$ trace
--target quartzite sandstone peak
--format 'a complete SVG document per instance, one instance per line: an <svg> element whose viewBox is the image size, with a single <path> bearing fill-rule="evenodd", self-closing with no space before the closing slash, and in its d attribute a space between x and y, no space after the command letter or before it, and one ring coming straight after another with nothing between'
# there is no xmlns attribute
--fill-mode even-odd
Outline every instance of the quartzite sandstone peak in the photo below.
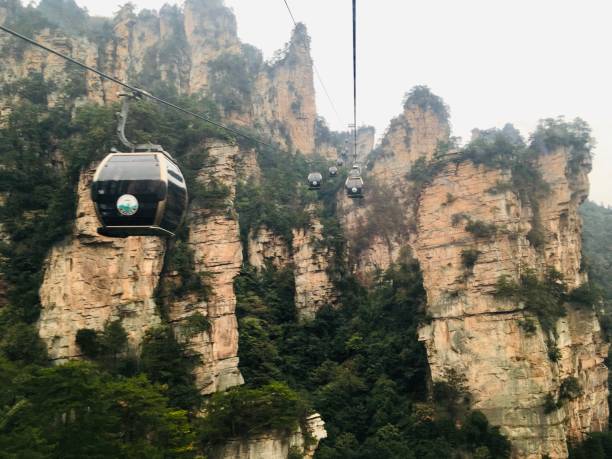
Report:
<svg viewBox="0 0 612 459"><path fill-rule="evenodd" d="M428 105L423 98L407 99L403 113L393 120L379 147L368 158L368 196L362 205L339 195L338 207L349 244L348 261L365 282L409 251L421 264L431 322L420 327L419 339L425 343L433 381L444 379L449 368L465 376L473 407L480 410L511 439L516 458L567 458L567 440L581 439L589 432L603 430L608 424L606 346L594 312L566 304L567 314L555 323L558 361L549 359L549 335L536 321L535 331L527 331L520 324L534 315L519 302L495 298L496 283L503 275L514 281L529 270L542 277L550 267L556 269L570 289L580 286L586 279L581 269L581 222L577 209L588 193L589 161L574 164L571 150L560 146L538 156L535 163L550 191L528 203L513 189L490 190L512 180L512 170L475 164L472 160L451 160L440 155L451 134L446 112L439 99ZM192 208L188 244L193 252L196 272L210 276L211 295L205 300L194 294L168 300L168 320L193 351L202 355L202 363L196 370L198 385L205 394L243 383L238 367L238 338L233 281L246 261L259 269L267 263L294 269L297 305L301 319L310 320L321 306L337 301L328 270L334 254L322 246L322 223L313 217L308 226L294 231L290 243L264 226L249 233L245 261L234 201L237 181L261 178L254 152L232 144L208 143L201 148L214 148L216 161L199 170L198 179L206 183L213 177L229 189L227 205L220 209ZM136 353L146 330L162 322L156 297L159 282L173 282L174 272L162 274L166 243L158 238L109 239L96 235L94 210L87 196L93 169L82 171L78 187L78 206L73 234L50 251L40 292L43 309L37 326L52 358L58 361L80 357L74 338L79 328L102 329L108 321L120 319L127 332L132 350ZM158 13L135 13L126 5L111 22L111 33L101 43L84 36L69 35L55 27L38 29L34 38L127 81L142 76L152 68L184 94L207 93L214 77L209 66L221 56L238 55L245 50L237 35L235 18L220 0L188 0L183 9L165 7ZM262 65L254 76L249 101L243 111L222 113L226 119L244 126L257 125L282 144L306 154L314 153L316 112L309 42L304 26L298 24L286 48L276 61ZM10 55L0 62L0 83L7 84L37 72L56 85L48 104L57 104L72 75L62 60L26 46L20 55ZM271 434L246 444L235 441L224 454L246 457L261 445L280 456L302 439ZM566 378L576 378L583 393L552 413L543 412L546 394L557 393ZM117 88L87 73L83 99L105 104L117 100ZM410 177L416 165L442 161L431 178L418 186ZM210 329L193 335L186 331L187 319L197 313L209 320ZM466 218L499 228L487 237L477 237L466 229ZM528 239L535 220L536 207L541 240L537 247ZM478 254L468 271L462 258L466 250ZM14 7L0 7L0 23L10 20ZM338 152L331 147L319 145L319 152L333 159ZM10 110L10 97L0 98L0 116ZM373 131L362 133L366 151L373 140ZM163 53L175 45L177 53ZM10 40L2 36L0 46Z"/></svg>

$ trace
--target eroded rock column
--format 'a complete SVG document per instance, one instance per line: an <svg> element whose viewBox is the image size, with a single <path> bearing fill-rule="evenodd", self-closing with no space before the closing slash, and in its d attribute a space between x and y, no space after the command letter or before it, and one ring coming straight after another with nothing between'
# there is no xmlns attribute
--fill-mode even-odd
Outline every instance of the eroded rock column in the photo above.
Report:
<svg viewBox="0 0 612 459"><path fill-rule="evenodd" d="M607 370L602 362L607 353L594 312L567 305L568 315L557 322L557 345L562 357L555 363L548 356L548 337L538 324L535 332L527 332L519 323L529 318L537 324L537 318L520 303L497 299L493 296L497 281L503 274L516 281L528 268L541 275L551 266L559 271L570 288L576 287L585 280L580 271L580 221L577 211L587 192L586 169L572 172L567 168L569 157L567 151L557 151L540 159L543 176L551 186L551 192L537 203L545 242L538 250L526 239L534 221L534 209L519 200L513 191L492 192L494 186L511 180L510 172L479 167L468 161L446 166L421 193L418 214L418 233L415 247L423 272L431 323L421 328L420 339L425 342L433 380L442 380L447 369L454 369L467 378L467 385L473 398L472 408L483 411L492 424L501 426L513 445L513 456L519 458L539 458L545 454L552 458L567 458L566 440L580 439L585 432L600 430L607 424ZM547 414L544 410L545 395L558 393L561 382L568 377L576 377L583 390L583 395L559 409ZM478 221L496 227L491 235L477 235L466 230L467 221ZM473 266L466 266L465 255L468 251L477 254Z"/></svg>
<svg viewBox="0 0 612 459"><path fill-rule="evenodd" d="M154 297L163 263L165 244L162 239L155 237L133 237L122 239L102 237L96 233L98 223L92 201L89 196L94 169L90 169L81 174L78 186L78 205L74 232L72 236L52 249L46 263L44 278L40 291L42 309L38 325L40 335L47 345L51 358L59 361L79 357L81 353L75 341L77 330L84 328L102 330L108 321L120 320L128 335L130 345L134 350L138 347L147 329L160 323Z"/></svg>
<svg viewBox="0 0 612 459"><path fill-rule="evenodd" d="M205 183L215 180L229 189L226 205L214 209L198 207L192 210L190 220L189 244L194 254L195 272L203 276L212 290L208 298L195 294L170 302L169 317L180 336L187 341L192 351L200 356L201 362L196 369L197 384L203 393L208 394L244 383L238 367L238 326L235 314L236 300L233 288L234 278L239 274L242 262L242 249L237 215L233 206L235 194L236 170L236 160L239 153L238 147L221 143L215 142L207 145L212 159L209 165L200 170L198 179ZM188 318L197 312L206 318L210 325L210 330L197 333L193 335L184 328L189 322Z"/></svg>

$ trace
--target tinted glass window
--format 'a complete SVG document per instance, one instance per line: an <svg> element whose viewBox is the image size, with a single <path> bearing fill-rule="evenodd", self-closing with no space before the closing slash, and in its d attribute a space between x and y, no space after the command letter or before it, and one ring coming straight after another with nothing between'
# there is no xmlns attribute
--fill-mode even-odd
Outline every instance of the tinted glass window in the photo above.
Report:
<svg viewBox="0 0 612 459"><path fill-rule="evenodd" d="M111 160L113 162L146 162L157 161L156 155L152 154L148 155L144 154L132 154L127 153L123 154L114 156Z"/></svg>
<svg viewBox="0 0 612 459"><path fill-rule="evenodd" d="M168 189L165 211L161 226L169 231L174 232L181 221L186 205L186 193L184 189L172 183L168 183Z"/></svg>
<svg viewBox="0 0 612 459"><path fill-rule="evenodd" d="M158 159L155 155L132 155L126 154L115 156L110 159L104 167L99 176L99 181L114 181L137 180L157 180L160 176L160 165Z"/></svg>
<svg viewBox="0 0 612 459"><path fill-rule="evenodd" d="M349 188L353 188L353 187L357 188L361 188L363 186L363 182L361 178L349 178L348 180L347 178L346 186Z"/></svg>
<svg viewBox="0 0 612 459"><path fill-rule="evenodd" d="M183 182L183 178L177 173L169 169L168 170L168 174L172 177L178 181L182 183Z"/></svg>

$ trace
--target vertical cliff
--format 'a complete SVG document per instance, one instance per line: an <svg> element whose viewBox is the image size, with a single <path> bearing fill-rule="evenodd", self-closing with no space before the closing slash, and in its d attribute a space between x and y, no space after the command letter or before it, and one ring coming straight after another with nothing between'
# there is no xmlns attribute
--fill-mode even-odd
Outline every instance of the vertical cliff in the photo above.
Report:
<svg viewBox="0 0 612 459"><path fill-rule="evenodd" d="M357 162L361 164L365 164L368 156L372 151L374 147L375 141L375 136L376 132L374 127L370 126L363 126L358 128L357 135Z"/></svg>
<svg viewBox="0 0 612 459"><path fill-rule="evenodd" d="M299 318L309 320L313 319L320 308L328 304L335 304L337 296L334 286L328 272L330 261L333 255L327 247L322 242L322 224L314 217L308 228L295 230L293 233L292 252L296 293L295 300Z"/></svg>
<svg viewBox="0 0 612 459"><path fill-rule="evenodd" d="M305 154L312 154L314 150L316 110L313 77L313 63L310 53L310 41L305 26L299 23L294 30L290 41L280 55L272 62L267 65L265 71L260 74L255 82L254 119L263 121L274 135L275 139L288 146Z"/></svg>
<svg viewBox="0 0 612 459"><path fill-rule="evenodd" d="M258 269L263 269L269 264L277 268L285 267L289 263L291 259L287 242L280 236L275 234L266 227L261 227L254 231L250 231L248 242L248 263Z"/></svg>
<svg viewBox="0 0 612 459"><path fill-rule="evenodd" d="M238 367L238 330L234 312L236 299L233 290L233 279L240 270L242 256L237 217L232 207L235 190L235 166L239 148L225 144L211 144L206 147L213 151L213 159L198 172L200 181L207 183L212 177L229 190L225 204L212 209L199 206L193 208L190 217L188 245L194 256L194 273L207 281L211 294L205 295L200 291L166 298L166 289L157 290L164 263L165 244L162 239L151 237L116 239L102 237L95 232L98 224L88 192L94 170L83 173L79 183L77 216L74 233L68 240L54 247L49 256L41 291L42 312L38 325L40 336L46 343L52 359L63 360L81 355L75 341L77 330L84 328L102 330L108 321L120 320L128 334L132 351L137 354L146 330L168 320L174 326L179 339L187 343L191 352L199 357L200 363L196 368L197 385L205 394L243 383ZM204 318L209 326L193 332L193 315ZM175 271L164 273L164 283L180 282ZM167 310L160 316L161 307Z"/></svg>
<svg viewBox="0 0 612 459"><path fill-rule="evenodd" d="M155 237L137 237L122 239L115 239L99 236L96 232L98 223L92 203L89 197L89 188L95 170L87 170L81 176L78 188L78 206L74 234L66 241L55 246L49 254L40 293L42 310L38 324L40 337L46 342L51 359L60 361L81 356L75 340L77 331L83 328L102 330L108 321L120 320L127 333L133 351L137 350L147 329L159 324L160 320L155 301L155 292L163 264L165 245L162 239Z"/></svg>
<svg viewBox="0 0 612 459"><path fill-rule="evenodd" d="M402 248L410 246L415 233L415 220L416 196L412 182L408 177L417 161L430 161L442 145L448 144L450 132L448 110L441 99L423 87L416 87L406 96L403 113L393 119L381 142L367 157L367 199L362 202L352 200L341 194L337 201L344 228L348 236L350 259L353 268L366 282L373 273L383 271L397 260ZM370 143L372 131L365 128L361 136L364 146Z"/></svg>
<svg viewBox="0 0 612 459"><path fill-rule="evenodd" d="M168 317L180 336L187 341L192 352L199 355L201 363L196 369L197 384L201 391L206 394L244 383L238 368L238 328L235 313L236 299L233 289L234 277L238 275L242 262L242 251L237 216L233 206L235 191L237 158L240 153L237 146L214 142L206 145L211 159L198 173L198 180L205 185L214 180L229 191L223 203L213 208L194 205L189 217L189 237L187 243L193 253L195 274L203 278L211 292L205 297L199 292L168 299ZM197 314L204 317L210 328L192 334L190 318ZM170 279L176 274L169 272Z"/></svg>
<svg viewBox="0 0 612 459"><path fill-rule="evenodd" d="M66 25L67 17L10 2L0 10L0 22L17 27L37 15L31 30L22 30L43 43L125 81L146 87L164 81L181 94L203 93L213 98L217 96L210 72L218 70L218 61L244 53L244 48L237 37L235 16L220 0L188 0L182 9L166 6L157 13L146 10L136 13L131 5L124 6L112 20L88 18L83 10L69 12L79 14L78 34ZM40 333L55 360L79 356L74 337L79 328L101 329L111 320L120 319L128 332L132 349L136 351L147 329L160 323L160 305L154 302L164 258L165 243L155 238L106 239L95 234L95 216L87 195L92 170L81 176L77 221L73 237L53 248L49 257L41 292L43 311L39 323ZM205 184L211 180L229 190L227 204L218 208L197 207L193 209L187 244L194 255L195 271L208 279L211 297L204 299L193 294L170 301L166 313L180 336L202 360L197 372L199 386L205 394L243 382L237 367L237 327L234 311L233 279L240 269L242 258L237 217L233 207L237 175L256 176L256 152L247 149L239 155L237 147L211 144L216 162L200 172L199 179ZM291 147L308 153L313 151L315 108L309 40L304 26L300 25L294 32L290 42L275 62L258 67L246 90L251 94L238 109L239 117L226 113L234 121L263 126ZM118 87L94 75L74 69L58 58L31 47L16 44L15 40L3 34L0 38L1 53L0 82L18 89L24 80L36 77L48 88L47 105L80 103L87 100L101 104L117 100ZM197 313L209 322L211 329L192 335L188 318ZM17 89L0 97L0 108L4 115L20 96ZM298 295L301 305L310 291L304 286ZM164 281L176 282L175 273L164 273ZM299 262L310 273L309 260ZM309 279L304 272L299 279Z"/></svg>
<svg viewBox="0 0 612 459"><path fill-rule="evenodd" d="M420 193L418 212L418 231L415 247L423 272L431 324L421 327L420 338L426 345L433 380L443 380L448 369L454 369L466 377L473 408L483 411L493 424L500 425L513 443L515 457L535 458L545 454L552 458L567 458L566 442L583 438L585 432L602 430L607 423L607 370L603 362L607 352L594 310L567 303L563 305L566 316L552 319L544 317L541 303L502 297L498 294L500 277L518 280L533 272L536 277L545 278L552 267L560 273L560 280L552 281L554 286L562 282L570 289L578 287L586 280L580 270L581 249L578 207L588 192L587 172L591 169L589 161L576 162L568 148L559 148L539 156L536 166L550 189L547 193L527 201L516 186L517 170L491 168L465 160L450 163L434 174L432 180ZM567 397L570 401L565 404L561 394L571 382L579 382L582 393ZM544 408L547 396L558 400L558 409Z"/></svg>
<svg viewBox="0 0 612 459"><path fill-rule="evenodd" d="M331 278L328 271L330 267L333 255L323 242L321 222L313 216L308 228L294 229L290 244L264 227L260 227L256 232L251 232L248 244L248 257L249 264L259 269L265 268L269 264L278 268L291 266L295 284L295 303L298 315L301 320L312 320L319 309L326 305L335 304L337 300L337 294Z"/></svg>
<svg viewBox="0 0 612 459"><path fill-rule="evenodd" d="M372 155L371 175L386 185L402 189L405 175L411 170L412 166L420 157L428 161L432 159L440 144L449 141L450 130L448 110L441 98L431 93L426 87L416 87L406 97L403 113L393 119L379 146Z"/></svg>
<svg viewBox="0 0 612 459"><path fill-rule="evenodd" d="M209 63L216 58L225 53L238 53L240 49L240 43L237 36L237 29L236 20L232 12L224 6L222 0L190 0L185 3L183 25L186 40L188 44L189 78L189 93L195 93L201 91L207 92L209 79Z"/></svg>

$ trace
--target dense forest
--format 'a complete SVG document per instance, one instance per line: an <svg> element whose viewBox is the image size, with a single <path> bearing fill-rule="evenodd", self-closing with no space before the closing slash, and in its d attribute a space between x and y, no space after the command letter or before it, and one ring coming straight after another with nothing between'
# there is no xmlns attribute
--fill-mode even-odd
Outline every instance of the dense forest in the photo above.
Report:
<svg viewBox="0 0 612 459"><path fill-rule="evenodd" d="M0 273L6 293L0 313L0 458L203 458L226 440L274 430L291 432L312 412L322 413L328 434L315 455L317 459L510 458L510 442L478 411L469 410L470 398L462 375L449 370L445 380L431 384L424 346L417 339L417 328L429 320L425 312L426 299L420 267L408 250L385 272L378 273L368 289L350 271L346 259L347 243L339 221L336 198L345 172L334 181L327 181L317 195L303 184L310 165L302 153L290 154L275 146L244 145L256 149L262 181L238 183L236 203L243 246L246 251L249 231L265 226L289 241L293 230L309 224L311 203L320 202L315 211L323 226L323 242L335 256L330 271L341 307L325 306L311 322L298 321L292 267L256 269L245 262L233 285L238 302L240 368L246 384L208 397L198 393L192 371L199 358L188 351L167 322L148 331L138 356L129 351L126 332L119 321L108 322L103 330L81 329L75 339L85 358L56 366L50 360L34 326L41 310L39 293L47 251L71 234L76 208L76 187L80 172L115 146L115 105L74 104L74 98L83 94L83 75L77 71L61 91L66 96L49 107L48 98L56 89L36 73L1 89L4 96L17 94L19 100L0 129L0 223ZM212 157L200 147L210 138L242 143L210 125L142 101L134 105L127 131L135 140L159 143L175 155L189 183L191 207L222 205L227 191L213 182L204 185L196 180L196 171ZM595 297L607 337L612 339L612 246L612 210L588 202L583 205L585 258ZM219 59L216 70L234 75L238 92L223 87L215 97L179 96L174 88L151 77L149 90L195 112L205 112L217 122L224 110L239 108L251 83L240 73L241 63ZM207 279L194 272L192 255L185 245L188 221L167 250L164 270L178 271L182 288L207 296ZM475 162L506 165L520 171L522 163L516 159L515 131L493 134L497 143L485 145L486 135L460 152ZM21 17L57 23L83 20L69 2L43 1L37 10ZM571 457L579 459L612 457L612 436L595 433L581 445L572 445ZM426 181L432 172L425 164L416 164L410 181ZM418 103L432 103L441 110L440 102L420 90ZM519 175L527 192L537 192L528 176ZM87 33L109 33L101 23ZM341 138L320 125L319 134ZM291 451L290 459L302 457L300 451ZM41 24L22 23L27 31ZM206 320L192 326L207 328Z"/></svg>

